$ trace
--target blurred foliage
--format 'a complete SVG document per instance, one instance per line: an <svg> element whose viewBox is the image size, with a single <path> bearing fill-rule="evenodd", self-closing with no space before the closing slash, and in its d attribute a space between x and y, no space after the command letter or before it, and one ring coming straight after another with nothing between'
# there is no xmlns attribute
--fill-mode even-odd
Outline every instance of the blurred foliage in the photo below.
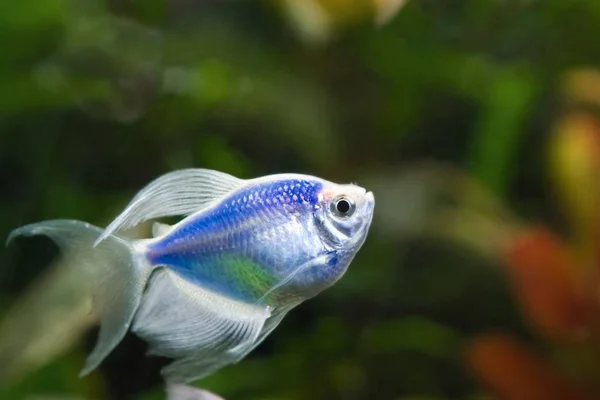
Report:
<svg viewBox="0 0 600 400"><path fill-rule="evenodd" d="M598 280L600 224L600 53L596 50L600 24L600 2L593 0L334 1L314 0L249 2L196 0L95 1L91 0L25 0L0 4L0 36L3 44L0 80L0 230L5 236L17 226L42 219L77 218L104 227L142 186L165 171L192 166L217 169L245 178L280 172L309 173L342 182L354 181L374 191L377 203L372 233L345 277L331 289L293 311L272 336L249 357L197 384L227 399L538 399L598 398ZM57 287L56 250L46 239L17 241L1 253L0 399L78 398L153 399L167 396L158 373L162 360L144 357L145 345L130 335L96 372L80 380L77 374L96 337L91 319ZM49 299L66 304L59 314L44 314L43 305Z"/></svg>

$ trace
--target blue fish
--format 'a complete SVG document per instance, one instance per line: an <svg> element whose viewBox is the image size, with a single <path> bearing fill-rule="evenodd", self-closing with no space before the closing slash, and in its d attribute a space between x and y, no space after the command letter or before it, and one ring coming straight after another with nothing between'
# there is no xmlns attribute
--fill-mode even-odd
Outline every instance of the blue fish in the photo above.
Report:
<svg viewBox="0 0 600 400"><path fill-rule="evenodd" d="M17 236L47 235L60 247L63 256L76 263L89 277L89 291L94 300L94 309L100 320L99 337L81 372L82 376L93 371L130 330L149 343L149 353L174 359L161 372L167 383L188 383L202 378L227 365L240 361L269 335L291 309L329 287L342 277L367 237L374 211L374 195L355 184L337 184L312 176L297 174L280 174L245 180L220 172L204 169L184 169L165 174L144 187L105 230L77 220L50 220L20 227L10 234L8 241ZM177 224L171 226L154 222L152 238L132 239L117 233L135 226L144 221L167 216L183 216Z"/></svg>

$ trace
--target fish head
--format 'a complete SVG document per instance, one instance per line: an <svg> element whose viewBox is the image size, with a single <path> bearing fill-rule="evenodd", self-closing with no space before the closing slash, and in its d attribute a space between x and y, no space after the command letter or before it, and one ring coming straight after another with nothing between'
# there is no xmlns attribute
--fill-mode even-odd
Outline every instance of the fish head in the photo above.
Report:
<svg viewBox="0 0 600 400"><path fill-rule="evenodd" d="M278 307L285 303L303 301L314 296L331 286L343 276L351 262L366 240L373 217L375 201L373 193L355 184L338 184L313 176L288 174L261 178L256 184L269 187L264 203L269 208L271 217L265 224L277 224L277 230L268 229L268 240L260 239L261 245L275 262L266 265L265 269L272 271L276 282L261 298Z"/></svg>
<svg viewBox="0 0 600 400"><path fill-rule="evenodd" d="M327 182L322 186L315 213L315 218L317 222L317 228L322 241L330 249L344 254L348 253L352 255L357 252L364 242L367 236L373 217L375 202L373 193L355 184L339 184Z"/></svg>

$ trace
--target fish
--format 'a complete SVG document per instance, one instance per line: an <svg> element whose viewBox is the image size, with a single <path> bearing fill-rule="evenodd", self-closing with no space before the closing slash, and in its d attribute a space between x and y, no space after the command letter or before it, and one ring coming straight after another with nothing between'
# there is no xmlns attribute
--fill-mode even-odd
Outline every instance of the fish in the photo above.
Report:
<svg viewBox="0 0 600 400"><path fill-rule="evenodd" d="M7 243L19 236L45 235L56 243L63 258L86 274L85 279L100 326L98 337L80 373L82 377L96 369L121 341L128 331L148 342L148 354L166 357L173 361L161 369L162 378L169 384L186 384L203 378L228 365L239 362L263 341L292 309L330 287L342 277L366 240L373 216L375 202L373 193L355 184L339 184L311 175L283 173L242 180L224 172L200 168L188 168L165 173L144 186L104 230L84 221L64 219L48 220L19 227L10 233ZM165 217L182 217L176 224L168 225L157 221L153 223L151 237L129 238L123 232L145 222Z"/></svg>

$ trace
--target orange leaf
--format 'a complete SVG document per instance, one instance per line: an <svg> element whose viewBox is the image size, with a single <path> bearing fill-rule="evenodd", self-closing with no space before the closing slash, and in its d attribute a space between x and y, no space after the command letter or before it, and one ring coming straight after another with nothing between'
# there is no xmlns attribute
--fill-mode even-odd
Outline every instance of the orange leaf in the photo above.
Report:
<svg viewBox="0 0 600 400"><path fill-rule="evenodd" d="M467 345L466 354L468 365L475 377L496 396L503 400L582 400L586 398L583 394L573 387L546 363L532 354L523 344L508 335L500 334L486 334L476 338Z"/></svg>
<svg viewBox="0 0 600 400"><path fill-rule="evenodd" d="M576 340L586 336L589 327L592 304L585 295L582 277L582 270L575 267L573 260L561 240L548 229L543 227L529 229L519 236L511 244L507 253L507 267L511 283L525 315L536 328L540 329L542 334L557 340Z"/></svg>

